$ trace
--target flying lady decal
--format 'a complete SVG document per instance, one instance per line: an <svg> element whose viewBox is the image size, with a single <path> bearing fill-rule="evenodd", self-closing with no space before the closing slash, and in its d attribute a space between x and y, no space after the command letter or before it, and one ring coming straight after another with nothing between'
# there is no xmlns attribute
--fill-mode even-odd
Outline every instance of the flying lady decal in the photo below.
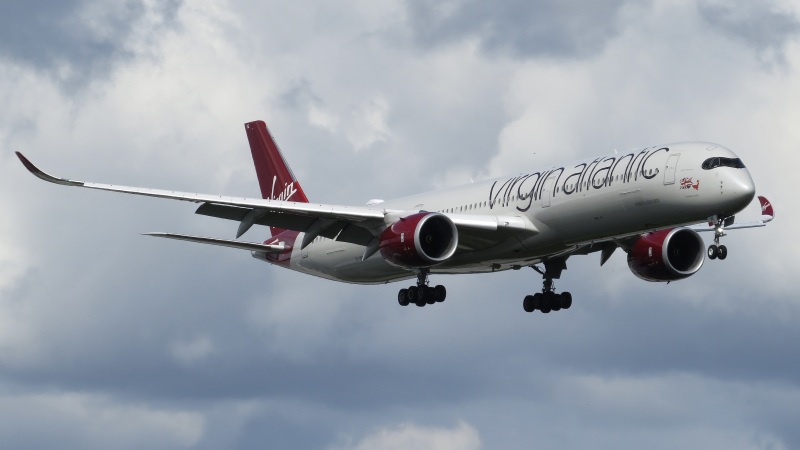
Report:
<svg viewBox="0 0 800 450"><path fill-rule="evenodd" d="M699 185L700 181L698 179L695 183L693 180L693 177L685 177L681 179L680 184L680 188L681 190L693 188L696 190L699 190Z"/></svg>

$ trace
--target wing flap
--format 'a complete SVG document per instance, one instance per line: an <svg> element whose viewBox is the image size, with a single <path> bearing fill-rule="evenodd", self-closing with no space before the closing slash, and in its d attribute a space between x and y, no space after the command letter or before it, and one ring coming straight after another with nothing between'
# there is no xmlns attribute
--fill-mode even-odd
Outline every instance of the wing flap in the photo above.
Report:
<svg viewBox="0 0 800 450"><path fill-rule="evenodd" d="M288 213L284 212L274 212L262 210L254 222L255 224L271 226L299 231L306 231L317 218L313 216ZM240 222L244 220L251 211L261 209L259 208L250 208L224 204L208 203L204 203L194 212L197 214L237 221Z"/></svg>

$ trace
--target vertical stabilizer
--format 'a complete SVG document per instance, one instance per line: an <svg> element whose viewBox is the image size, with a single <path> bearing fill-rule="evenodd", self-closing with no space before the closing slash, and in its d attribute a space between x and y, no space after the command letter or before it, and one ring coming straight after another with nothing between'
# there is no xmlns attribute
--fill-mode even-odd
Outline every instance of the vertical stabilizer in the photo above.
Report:
<svg viewBox="0 0 800 450"><path fill-rule="evenodd" d="M308 203L307 197L284 158L263 121L253 121L245 124L246 131L261 191L262 198L281 201L290 201ZM270 227L272 235L275 236L285 230L274 227Z"/></svg>

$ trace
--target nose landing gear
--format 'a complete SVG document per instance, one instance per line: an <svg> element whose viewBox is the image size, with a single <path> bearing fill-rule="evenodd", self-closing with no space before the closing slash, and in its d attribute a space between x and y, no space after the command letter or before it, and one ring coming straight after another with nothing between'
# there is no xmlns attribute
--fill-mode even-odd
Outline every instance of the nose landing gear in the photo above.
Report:
<svg viewBox="0 0 800 450"><path fill-rule="evenodd" d="M722 219L710 220L710 222L714 222L715 228L714 243L708 247L707 254L708 258L713 260L718 258L721 260L725 260L728 254L727 247L719 244L720 238L726 235L724 232L724 227L733 224L734 218L733 216Z"/></svg>

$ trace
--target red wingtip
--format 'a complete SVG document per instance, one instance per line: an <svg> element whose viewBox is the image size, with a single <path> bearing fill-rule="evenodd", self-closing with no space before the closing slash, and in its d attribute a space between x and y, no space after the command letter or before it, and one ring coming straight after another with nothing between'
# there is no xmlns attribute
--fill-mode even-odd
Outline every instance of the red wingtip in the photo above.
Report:
<svg viewBox="0 0 800 450"><path fill-rule="evenodd" d="M42 172L34 165L23 155L18 151L14 151L22 163L26 168L26 169L32 173L36 174L40 172Z"/></svg>
<svg viewBox="0 0 800 450"><path fill-rule="evenodd" d="M766 222L771 221L774 217L774 212L773 207L770 201L766 198L762 196L757 196L760 203L762 212L762 221Z"/></svg>
<svg viewBox="0 0 800 450"><path fill-rule="evenodd" d="M15 153L28 171L37 177L45 181L57 184L72 186L81 186L85 183L79 181L75 181L57 177L48 174L37 167L24 156L20 152L16 151Z"/></svg>

